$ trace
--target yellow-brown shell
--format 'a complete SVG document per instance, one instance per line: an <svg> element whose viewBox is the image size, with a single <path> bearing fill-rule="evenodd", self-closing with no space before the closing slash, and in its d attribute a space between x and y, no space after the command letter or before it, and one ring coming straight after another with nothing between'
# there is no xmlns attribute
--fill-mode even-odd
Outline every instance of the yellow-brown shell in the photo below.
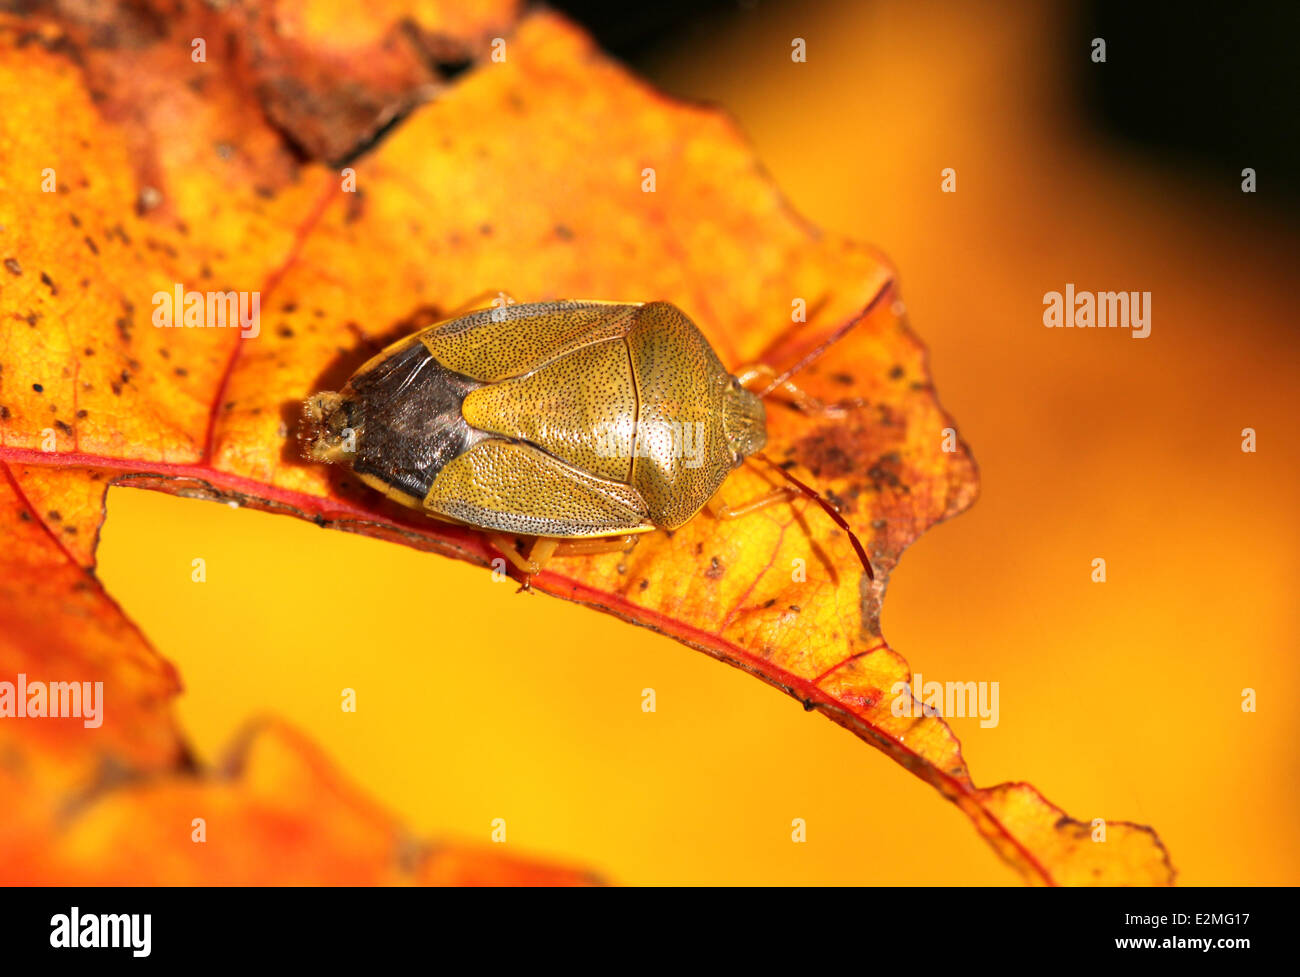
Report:
<svg viewBox="0 0 1300 977"><path fill-rule="evenodd" d="M358 432L354 469L371 484L433 516L501 532L562 537L586 537L678 527L701 509L743 455L762 446L762 403L738 386L697 328L669 303L554 302L488 309L434 325L392 346L361 369L339 396ZM332 454L317 446L315 457Z"/></svg>

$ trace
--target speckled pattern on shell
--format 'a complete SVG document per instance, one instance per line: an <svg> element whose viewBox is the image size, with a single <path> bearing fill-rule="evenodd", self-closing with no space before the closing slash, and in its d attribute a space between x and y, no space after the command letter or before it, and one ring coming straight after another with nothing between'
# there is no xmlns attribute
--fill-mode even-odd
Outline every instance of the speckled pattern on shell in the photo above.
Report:
<svg viewBox="0 0 1300 977"><path fill-rule="evenodd" d="M605 480L568 465L531 445L489 438L448 463L436 479L424 505L433 512L464 523L503 532L573 538L599 536L619 532L650 530L643 501L633 489L622 483Z"/></svg>
<svg viewBox="0 0 1300 977"><path fill-rule="evenodd" d="M432 326L420 334L420 339L439 362L448 369L482 382L494 382L523 375L590 343L624 336L641 305L590 301L562 301L556 302L507 305L482 310Z"/></svg>
<svg viewBox="0 0 1300 977"><path fill-rule="evenodd" d="M622 338L586 345L522 377L490 384L471 393L460 406L467 424L481 430L527 441L583 470L624 483L631 483L633 440L636 431L637 397L626 343Z"/></svg>
<svg viewBox="0 0 1300 977"><path fill-rule="evenodd" d="M640 406L637 427L637 446L631 483L645 498L652 521L658 526L671 529L686 523L712 497L734 466L723 427L723 403L733 379L696 326L676 307L663 301L643 305L627 338Z"/></svg>
<svg viewBox="0 0 1300 977"><path fill-rule="evenodd" d="M461 382L458 419L469 427L463 453L444 461L423 499L430 514L497 531L560 537L587 537L677 527L699 512L735 464L723 426L725 397L733 379L695 325L678 309L665 301L639 304L578 301L509 305L480 311L435 325L387 350L366 368L382 369L385 353L409 357L411 342L422 344L444 375Z"/></svg>

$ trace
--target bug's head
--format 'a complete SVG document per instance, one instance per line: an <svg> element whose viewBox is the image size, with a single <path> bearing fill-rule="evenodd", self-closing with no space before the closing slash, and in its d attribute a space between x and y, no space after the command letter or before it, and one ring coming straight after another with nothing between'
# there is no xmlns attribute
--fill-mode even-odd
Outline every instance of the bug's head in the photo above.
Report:
<svg viewBox="0 0 1300 977"><path fill-rule="evenodd" d="M354 417L356 404L351 398L337 392L327 391L314 394L304 402L298 433L299 446L303 456L311 460L328 463L350 460L355 455L358 426Z"/></svg>
<svg viewBox="0 0 1300 977"><path fill-rule="evenodd" d="M733 378L724 394L722 417L723 429L727 444L732 454L734 466L738 466L749 456L763 449L767 441L765 408L759 397L743 387L737 379Z"/></svg>

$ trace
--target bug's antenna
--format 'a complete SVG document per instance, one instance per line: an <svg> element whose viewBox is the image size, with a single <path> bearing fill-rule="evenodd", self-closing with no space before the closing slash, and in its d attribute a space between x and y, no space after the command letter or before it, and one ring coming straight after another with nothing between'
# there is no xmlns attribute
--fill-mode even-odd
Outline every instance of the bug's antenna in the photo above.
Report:
<svg viewBox="0 0 1300 977"><path fill-rule="evenodd" d="M749 456L765 463L793 485L801 494L817 503L847 534L869 578L874 581L874 574L864 546L836 507L815 490L791 474L784 468L759 451Z"/></svg>
<svg viewBox="0 0 1300 977"><path fill-rule="evenodd" d="M892 293L894 284L893 279L889 278L861 313L836 329L830 336L786 370L774 377L758 395L760 399L765 398L822 355L861 321L870 315L888 294Z"/></svg>

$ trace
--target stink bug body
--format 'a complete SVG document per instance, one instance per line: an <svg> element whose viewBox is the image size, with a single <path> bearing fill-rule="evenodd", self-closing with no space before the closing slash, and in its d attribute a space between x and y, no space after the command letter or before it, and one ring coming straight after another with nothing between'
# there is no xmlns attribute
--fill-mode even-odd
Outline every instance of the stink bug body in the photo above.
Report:
<svg viewBox="0 0 1300 977"><path fill-rule="evenodd" d="M437 323L393 344L360 368L340 392L319 392L306 401L299 436L305 455L316 461L345 463L371 487L432 517L489 531L495 544L525 575L536 573L550 556L622 548L632 534L679 527L711 502L728 473L761 450L767 440L764 402L726 369L697 327L673 304L565 301L492 307ZM714 513L724 517L790 496L780 489L756 503L733 511L713 503ZM777 468L801 492L817 500L848 528L815 492ZM537 538L526 558L513 545L519 536ZM871 567L854 536L868 574Z"/></svg>

